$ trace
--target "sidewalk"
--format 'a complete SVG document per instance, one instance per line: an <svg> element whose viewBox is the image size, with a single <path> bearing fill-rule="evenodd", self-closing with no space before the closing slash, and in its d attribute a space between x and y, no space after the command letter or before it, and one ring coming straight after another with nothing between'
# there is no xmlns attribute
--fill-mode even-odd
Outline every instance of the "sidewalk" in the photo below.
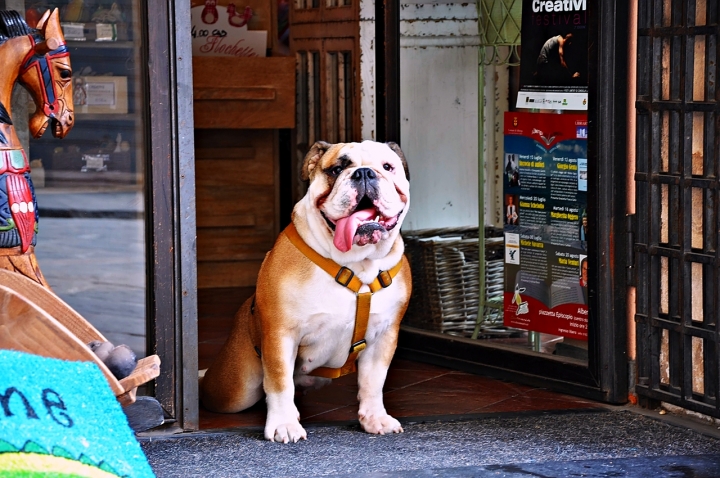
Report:
<svg viewBox="0 0 720 478"><path fill-rule="evenodd" d="M160 438L141 437L141 445L158 477L202 476L209 477L310 477L319 476L354 477L425 476L454 477L486 476L509 477L716 477L720 475L720 435L715 427L696 425L691 429L674 425L654 414L642 414L628 407L608 407L600 411L501 414L461 421L439 420L426 422L421 419L403 420L404 434L381 436L369 435L361 431L356 423L339 425L307 427L308 439L292 445L266 442L259 428L210 433L199 433Z"/></svg>
<svg viewBox="0 0 720 478"><path fill-rule="evenodd" d="M145 356L145 253L144 224L142 218L144 208L142 192L125 189L106 191L82 191L47 188L37 188L36 193L40 218L38 225L38 241L35 251L41 270L54 292L89 321L109 340L115 344L126 344L140 357Z"/></svg>

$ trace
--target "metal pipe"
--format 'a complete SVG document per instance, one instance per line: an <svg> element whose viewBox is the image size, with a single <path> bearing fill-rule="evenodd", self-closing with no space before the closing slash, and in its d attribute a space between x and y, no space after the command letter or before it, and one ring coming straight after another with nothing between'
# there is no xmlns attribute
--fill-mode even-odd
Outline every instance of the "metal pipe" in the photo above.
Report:
<svg viewBox="0 0 720 478"><path fill-rule="evenodd" d="M478 0L478 32L480 40L478 51L478 161L478 253L479 294L478 309L475 328L472 335L472 339L477 339L482 321L484 316L486 293L485 260L485 201L484 187L485 175L484 140L484 94L485 80L484 76L485 62L485 47L482 38L481 15L480 0Z"/></svg>

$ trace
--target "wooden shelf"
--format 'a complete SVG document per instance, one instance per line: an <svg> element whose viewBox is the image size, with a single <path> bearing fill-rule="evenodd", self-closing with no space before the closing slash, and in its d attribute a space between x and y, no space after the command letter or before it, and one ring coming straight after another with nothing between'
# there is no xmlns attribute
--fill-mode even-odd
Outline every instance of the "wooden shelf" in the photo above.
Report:
<svg viewBox="0 0 720 478"><path fill-rule="evenodd" d="M137 121L142 118L140 115L135 113L121 114L109 114L87 113L76 113L76 126L82 126L84 123L92 121L125 121L132 122Z"/></svg>
<svg viewBox="0 0 720 478"><path fill-rule="evenodd" d="M102 41L100 42L92 40L93 41L76 41L68 40L66 45L70 48L101 48L124 49L131 49L136 46L135 42L131 41Z"/></svg>

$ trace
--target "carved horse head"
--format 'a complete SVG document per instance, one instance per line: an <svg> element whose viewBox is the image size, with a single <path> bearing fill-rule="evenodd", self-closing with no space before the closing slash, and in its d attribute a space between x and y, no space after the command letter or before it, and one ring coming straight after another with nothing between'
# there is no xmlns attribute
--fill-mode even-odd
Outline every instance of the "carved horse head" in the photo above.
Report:
<svg viewBox="0 0 720 478"><path fill-rule="evenodd" d="M58 10L46 11L37 24L37 30L27 37L30 41L29 47L20 65L19 81L30 93L36 105L36 110L30 118L29 127L32 137L39 138L51 124L52 136L63 139L73 126L74 122L72 82L72 72L69 55L60 24Z"/></svg>

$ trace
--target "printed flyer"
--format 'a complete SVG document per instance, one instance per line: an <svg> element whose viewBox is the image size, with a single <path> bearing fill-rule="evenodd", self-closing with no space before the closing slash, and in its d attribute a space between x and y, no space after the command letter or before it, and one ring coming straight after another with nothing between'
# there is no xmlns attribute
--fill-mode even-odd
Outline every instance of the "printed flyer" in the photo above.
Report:
<svg viewBox="0 0 720 478"><path fill-rule="evenodd" d="M504 136L505 167L504 171L505 243L504 325L511 327L578 339L587 340L587 247L586 236L588 224L587 211L587 116L583 114L544 114L509 112L505 114Z"/></svg>
<svg viewBox="0 0 720 478"><path fill-rule="evenodd" d="M588 76L588 16L587 3L593 0L523 0L521 36L522 48L520 70L520 88L516 108L570 110L587 110Z"/></svg>

